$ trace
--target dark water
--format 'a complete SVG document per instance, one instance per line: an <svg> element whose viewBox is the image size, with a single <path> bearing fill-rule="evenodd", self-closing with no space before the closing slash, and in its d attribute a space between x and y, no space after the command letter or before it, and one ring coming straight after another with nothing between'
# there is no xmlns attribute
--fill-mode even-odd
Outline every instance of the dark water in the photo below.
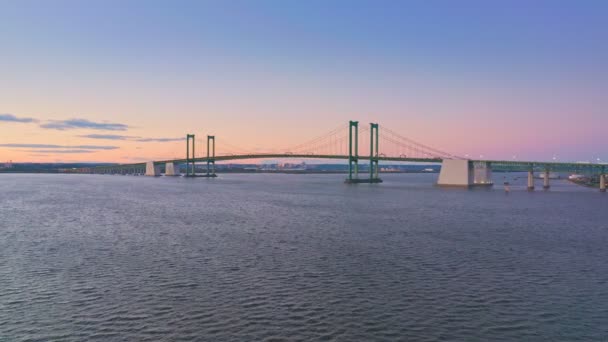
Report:
<svg viewBox="0 0 608 342"><path fill-rule="evenodd" d="M520 179L507 196L499 186L494 191L441 189L431 186L436 175L386 175L383 185L344 185L342 175L223 175L217 179L199 179L77 175L0 175L0 341L314 341L318 340L339 341L604 341L608 340L608 195L557 181L551 191L527 193ZM493 175L501 183L503 174Z"/></svg>

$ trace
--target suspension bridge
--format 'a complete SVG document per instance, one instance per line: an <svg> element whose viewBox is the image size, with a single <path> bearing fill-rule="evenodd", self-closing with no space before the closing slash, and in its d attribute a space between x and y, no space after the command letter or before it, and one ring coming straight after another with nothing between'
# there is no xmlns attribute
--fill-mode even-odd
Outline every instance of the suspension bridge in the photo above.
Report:
<svg viewBox="0 0 608 342"><path fill-rule="evenodd" d="M608 165L602 164L547 161L485 160L466 159L415 141L376 123L361 126L358 121L349 121L347 125L342 125L324 134L297 145L260 152L247 150L224 141L216 149L216 137L210 134L206 138L206 153L202 156L196 156L196 135L186 134L185 157L126 164L119 164L79 169L80 173L103 174L128 174L154 176L180 176L191 177L217 177L215 163L220 162L249 160L258 159L291 159L344 160L348 162L348 174L345 183L380 183L379 170L379 162L408 162L441 164L441 169L437 184L443 186L452 186L463 187L492 185L492 171L528 172L528 190L534 190L534 173L542 174L543 188L548 189L550 185L550 172L573 172L599 176L599 191L606 192L606 186ZM359 172L362 161L369 164L366 174ZM196 164L206 165L202 172L197 172ZM359 135L365 137L360 141Z"/></svg>

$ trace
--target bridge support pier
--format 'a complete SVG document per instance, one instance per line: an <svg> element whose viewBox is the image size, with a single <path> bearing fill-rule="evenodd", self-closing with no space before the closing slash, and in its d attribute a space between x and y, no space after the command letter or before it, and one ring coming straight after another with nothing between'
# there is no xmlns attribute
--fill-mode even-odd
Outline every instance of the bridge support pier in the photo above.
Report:
<svg viewBox="0 0 608 342"><path fill-rule="evenodd" d="M491 163L484 161L474 161L458 159L443 159L441 169L438 180L437 185L441 186L452 187L490 186L494 185L491 178L492 172Z"/></svg>
<svg viewBox="0 0 608 342"><path fill-rule="evenodd" d="M153 161L151 161L146 163L146 171L145 175L148 176L152 176L157 177L155 176L160 176L160 166L156 165L155 165Z"/></svg>
<svg viewBox="0 0 608 342"><path fill-rule="evenodd" d="M165 176L179 176L179 169L177 173L175 170L175 164L171 162L172 163L166 163L165 166Z"/></svg>
<svg viewBox="0 0 608 342"><path fill-rule="evenodd" d="M473 164L469 160L451 159L443 159L441 168L437 184L440 186L453 187L469 187L474 184L474 179Z"/></svg>
<svg viewBox="0 0 608 342"><path fill-rule="evenodd" d="M535 189L534 180L534 174L533 170L529 170L528 173L527 189L531 191L532 191Z"/></svg>
<svg viewBox="0 0 608 342"><path fill-rule="evenodd" d="M492 178L492 167L490 162L481 161L473 162L474 174L473 181L473 185L493 185Z"/></svg>
<svg viewBox="0 0 608 342"><path fill-rule="evenodd" d="M550 172L548 169L544 171L543 176L543 190L544 188L546 190L550 188L550 182L549 180Z"/></svg>
<svg viewBox="0 0 608 342"><path fill-rule="evenodd" d="M606 179L608 175L604 174L600 174L599 179L599 183L600 191L602 192L606 192Z"/></svg>

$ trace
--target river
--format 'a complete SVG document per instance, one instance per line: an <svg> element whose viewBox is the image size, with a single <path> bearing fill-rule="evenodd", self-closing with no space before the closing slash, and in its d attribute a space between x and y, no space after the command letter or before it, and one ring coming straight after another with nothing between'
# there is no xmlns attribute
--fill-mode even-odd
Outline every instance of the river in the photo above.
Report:
<svg viewBox="0 0 608 342"><path fill-rule="evenodd" d="M384 184L345 185L341 175L227 174L211 179L86 175L0 175L0 341L444 341L608 341L608 196L595 189L580 187L564 181L552 181L552 190L525 191L525 174L494 174L497 184L509 179L512 191L505 193L500 185L492 189L444 189L433 186L437 174L383 174Z"/></svg>

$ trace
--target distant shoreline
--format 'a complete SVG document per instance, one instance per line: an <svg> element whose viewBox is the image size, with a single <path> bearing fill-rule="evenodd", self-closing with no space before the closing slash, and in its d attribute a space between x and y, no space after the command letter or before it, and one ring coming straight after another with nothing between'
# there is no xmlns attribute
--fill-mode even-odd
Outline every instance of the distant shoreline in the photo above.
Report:
<svg viewBox="0 0 608 342"><path fill-rule="evenodd" d="M599 188L599 182L585 182L577 181L572 179L568 179L568 181L572 182L574 184L585 187L592 188Z"/></svg>

